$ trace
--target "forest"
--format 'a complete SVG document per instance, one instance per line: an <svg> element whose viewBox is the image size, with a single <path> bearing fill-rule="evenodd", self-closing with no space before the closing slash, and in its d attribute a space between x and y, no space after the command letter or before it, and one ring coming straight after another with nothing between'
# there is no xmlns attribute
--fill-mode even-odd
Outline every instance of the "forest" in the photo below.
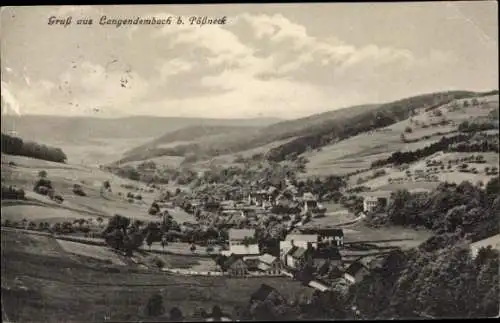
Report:
<svg viewBox="0 0 500 323"><path fill-rule="evenodd" d="M35 142L25 141L20 138L2 133L1 142L1 152L6 154L30 157L49 161L61 163L65 163L67 159L66 155L61 149L56 147L52 147L41 144Z"/></svg>

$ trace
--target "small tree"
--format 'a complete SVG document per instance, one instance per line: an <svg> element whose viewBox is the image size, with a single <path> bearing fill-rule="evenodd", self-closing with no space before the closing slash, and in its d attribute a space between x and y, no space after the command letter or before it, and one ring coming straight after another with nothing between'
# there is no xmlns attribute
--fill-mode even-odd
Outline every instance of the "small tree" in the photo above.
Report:
<svg viewBox="0 0 500 323"><path fill-rule="evenodd" d="M47 175L47 171L43 170L42 170L38 172L38 177L41 178L46 178L48 174Z"/></svg>
<svg viewBox="0 0 500 323"><path fill-rule="evenodd" d="M145 314L150 317L154 317L159 316L165 313L165 309L163 303L163 297L159 294L154 294L154 295L150 297L146 306L145 310Z"/></svg>
<svg viewBox="0 0 500 323"><path fill-rule="evenodd" d="M164 261L161 259L157 257L154 262L158 269L161 270L165 265Z"/></svg>
<svg viewBox="0 0 500 323"><path fill-rule="evenodd" d="M175 307L173 307L170 311L169 316L171 321L183 321L184 317L183 318L183 314L179 308Z"/></svg>
<svg viewBox="0 0 500 323"><path fill-rule="evenodd" d="M405 128L405 132L408 133L412 133L412 128L408 126Z"/></svg>
<svg viewBox="0 0 500 323"><path fill-rule="evenodd" d="M215 322L216 321L220 321L223 315L222 309L218 305L214 305L212 309L211 315Z"/></svg>
<svg viewBox="0 0 500 323"><path fill-rule="evenodd" d="M151 247L153 242L153 234L150 232L148 232L146 236L146 243L148 246L150 251L151 251Z"/></svg>

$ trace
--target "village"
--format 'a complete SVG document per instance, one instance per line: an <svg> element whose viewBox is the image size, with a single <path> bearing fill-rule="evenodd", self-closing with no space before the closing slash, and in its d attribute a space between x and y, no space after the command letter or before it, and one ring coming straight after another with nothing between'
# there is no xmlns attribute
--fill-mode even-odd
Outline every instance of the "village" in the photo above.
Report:
<svg viewBox="0 0 500 323"><path fill-rule="evenodd" d="M150 212L161 219L158 224L167 223L169 228L176 228L168 211L178 207L195 216L197 223L184 222L174 230L167 230L161 237L162 245L183 241L191 244L191 251L195 251L198 246L204 246L216 263L220 272L204 273L211 275L224 275L236 277L269 276L287 276L301 281L305 284L321 291L327 291L334 283L348 286L362 280L376 264L377 257L351 256L346 249L351 249L344 244L344 232L341 226L357 223L376 208L387 204L390 196L380 197L366 196L363 201L363 211L355 215L353 220L337 225L306 225L315 219L324 217L328 210L319 201L318 197L308 191L299 196L299 190L287 180L282 191L271 185L255 185L249 189L244 189L214 184L210 195L201 193L182 194L158 200L152 203ZM207 234L190 235L186 238L186 232L207 232ZM387 253L380 253L377 258L383 257ZM398 248L387 248L394 251Z"/></svg>

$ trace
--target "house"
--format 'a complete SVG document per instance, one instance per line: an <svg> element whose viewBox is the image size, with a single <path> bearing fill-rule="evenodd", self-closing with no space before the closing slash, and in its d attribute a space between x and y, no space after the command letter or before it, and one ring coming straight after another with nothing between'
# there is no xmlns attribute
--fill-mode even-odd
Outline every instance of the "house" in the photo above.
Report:
<svg viewBox="0 0 500 323"><path fill-rule="evenodd" d="M500 251L500 234L498 234L476 242L470 244L471 253L474 258L478 255L480 249L482 248L486 248L491 245L492 249Z"/></svg>
<svg viewBox="0 0 500 323"><path fill-rule="evenodd" d="M301 247L307 249L310 242L313 248L317 248L319 237L317 234L289 234L285 239L285 241L280 241L280 257L284 263L285 261L285 257L289 250L293 248L293 246Z"/></svg>
<svg viewBox="0 0 500 323"><path fill-rule="evenodd" d="M258 270L258 266L260 262L259 259L260 256L256 255L251 255L253 256L244 256L243 259L247 266L249 271L254 271Z"/></svg>
<svg viewBox="0 0 500 323"><path fill-rule="evenodd" d="M342 256L338 248L334 247L325 247L314 250L313 249L312 256L314 260L316 260L323 259L328 261L330 265L337 267L341 266L342 264Z"/></svg>
<svg viewBox="0 0 500 323"><path fill-rule="evenodd" d="M258 263L257 268L261 271L270 274L278 274L281 272L282 266L280 261L278 258L266 253L258 258Z"/></svg>
<svg viewBox="0 0 500 323"><path fill-rule="evenodd" d="M255 229L229 229L229 254L244 255L256 255L260 254L259 246L255 238Z"/></svg>
<svg viewBox="0 0 500 323"><path fill-rule="evenodd" d="M308 249L300 247L294 246L293 248L289 250L285 257L285 265L291 268L296 269L300 268L303 265L309 260L308 253Z"/></svg>
<svg viewBox="0 0 500 323"><path fill-rule="evenodd" d="M248 273L248 267L246 263L244 262L243 258L237 255L233 254L228 257L228 259L223 263L222 267L223 271L228 273L233 276L246 276Z"/></svg>
<svg viewBox="0 0 500 323"><path fill-rule="evenodd" d="M389 202L391 195L392 192L386 191L382 191L384 192L372 192L367 194L369 195L364 196L363 205L363 211L366 212L370 212L374 211L377 207L386 207Z"/></svg>
<svg viewBox="0 0 500 323"><path fill-rule="evenodd" d="M327 245L335 244L339 247L343 246L344 234L343 229L331 228L325 227L327 228L320 228L304 229L303 232L310 234L316 234L318 237L318 242L321 244L329 244Z"/></svg>
<svg viewBox="0 0 500 323"><path fill-rule="evenodd" d="M344 273L344 277L346 281L352 284L362 281L366 276L370 274L370 270L369 269L364 263L359 260L357 260L348 267Z"/></svg>

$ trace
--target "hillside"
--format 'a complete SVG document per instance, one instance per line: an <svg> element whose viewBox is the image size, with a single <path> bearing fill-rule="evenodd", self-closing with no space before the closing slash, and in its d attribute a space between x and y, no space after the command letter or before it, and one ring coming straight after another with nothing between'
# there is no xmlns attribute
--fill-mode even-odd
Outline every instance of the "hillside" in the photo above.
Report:
<svg viewBox="0 0 500 323"><path fill-rule="evenodd" d="M377 104L349 107L294 120L287 120L258 129L253 132L246 132L224 137L206 138L202 141L178 142L163 148L155 148L147 150L134 149L118 162L122 163L145 160L165 156L171 156L184 157L191 154L197 155L197 160L207 160L217 156L237 154L271 144L277 141L284 141L278 145L274 145L265 152L270 160L277 161L282 161L290 155L300 155L310 149L316 149L332 143L346 139L359 134L392 125L406 119L423 111L430 111L444 104L451 102L456 99L484 96L495 92L479 93L467 91L449 91L420 95L384 104Z"/></svg>
<svg viewBox="0 0 500 323"><path fill-rule="evenodd" d="M309 134L298 138L283 145L269 151L268 158L274 161L281 161L292 155L299 155L305 152L309 149L317 149L332 143L338 142L366 132L369 132L386 127L409 118L412 116L427 112L458 99L477 97L481 97L491 93L479 93L464 91L449 91L420 95L380 105L376 108L347 118L340 118L317 128Z"/></svg>
<svg viewBox="0 0 500 323"><path fill-rule="evenodd" d="M423 110L417 112L410 118L376 130L362 133L344 140L330 144L315 150L310 150L301 154L309 160L306 166L305 177L320 177L335 174L345 174L363 170L370 170L371 163L377 160L385 158L397 151L412 151L423 148L438 141L444 136L451 136L456 135L460 124L465 121L488 120L494 122L495 118L493 112L498 110L499 104L499 95L491 95L480 98L477 107L466 103L464 108L464 103L472 100L459 99L437 107L428 111ZM385 178L385 184L387 184L387 178Z"/></svg>
<svg viewBox="0 0 500 323"><path fill-rule="evenodd" d="M163 148L155 146L155 143L164 142L171 142L170 138L185 138L183 133L189 133L190 129L185 129L180 132L168 133L152 142L133 149L126 153L119 162L123 163L135 161L147 160L163 156L178 156L182 157L189 154L197 154L199 159L206 159L217 156L237 153L247 151L297 136L304 136L309 134L319 128L328 127L329 122L350 117L355 116L363 112L375 109L378 105L364 105L340 109L293 120L282 121L277 123L260 128L250 129L233 129L222 129L219 131L230 132L231 136L208 138L203 137L202 140L196 140L187 142L183 140ZM144 147L151 148L145 151Z"/></svg>
<svg viewBox="0 0 500 323"><path fill-rule="evenodd" d="M279 121L279 119L220 119L186 118L143 116L119 118L76 117L27 115L21 116L15 116L3 115L2 119L1 128L4 133L14 132L24 140L32 140L59 147L65 151L69 161L73 163L90 164L94 165L107 163L117 159L125 152L132 147L141 145L168 132L175 131L183 128L203 125L207 126L244 127L253 127L266 126Z"/></svg>
<svg viewBox="0 0 500 323"><path fill-rule="evenodd" d="M145 144L132 149L124 153L124 157L120 162L124 162L128 161L128 157L132 159L149 158L153 155L160 154L162 150L160 149L171 148L180 145L187 145L197 143L213 141L221 139L224 140L226 136L235 136L248 135L257 131L258 127L244 126L204 126L191 126L167 133Z"/></svg>

